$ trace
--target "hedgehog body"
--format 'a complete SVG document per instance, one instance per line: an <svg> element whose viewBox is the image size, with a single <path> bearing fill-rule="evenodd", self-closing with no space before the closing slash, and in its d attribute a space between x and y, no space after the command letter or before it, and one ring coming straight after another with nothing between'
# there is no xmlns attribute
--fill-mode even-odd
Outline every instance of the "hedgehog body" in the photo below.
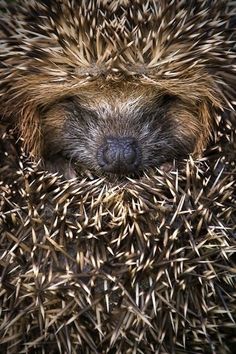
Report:
<svg viewBox="0 0 236 354"><path fill-rule="evenodd" d="M32 154L52 160L56 171L60 165L63 172L72 161L81 169L89 169L99 174L104 173L127 174L169 164L174 160L180 160L192 153L196 156L201 155L223 111L227 113L233 109L231 103L235 96L235 35L233 24L235 6L230 1L149 1L145 3L141 1L64 1L51 2L41 1L20 1L18 6L13 4L1 19L1 36L0 101L4 111L4 115L15 122L26 147Z"/></svg>

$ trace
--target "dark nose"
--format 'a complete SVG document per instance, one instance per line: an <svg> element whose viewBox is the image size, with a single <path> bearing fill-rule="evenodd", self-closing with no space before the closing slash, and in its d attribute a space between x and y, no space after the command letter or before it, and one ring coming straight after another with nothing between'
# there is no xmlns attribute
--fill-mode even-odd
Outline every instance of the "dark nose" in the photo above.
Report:
<svg viewBox="0 0 236 354"><path fill-rule="evenodd" d="M139 169L141 162L141 151L136 140L131 137L107 137L102 145L98 148L97 155L98 164L103 170L107 172L120 174L127 173L131 173L136 171Z"/></svg>

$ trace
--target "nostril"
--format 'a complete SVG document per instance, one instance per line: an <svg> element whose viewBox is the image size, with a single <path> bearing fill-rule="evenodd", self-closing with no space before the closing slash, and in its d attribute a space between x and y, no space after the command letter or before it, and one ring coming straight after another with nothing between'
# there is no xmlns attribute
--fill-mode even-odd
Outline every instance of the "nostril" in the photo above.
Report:
<svg viewBox="0 0 236 354"><path fill-rule="evenodd" d="M133 172L138 169L141 162L141 152L137 142L134 138L130 137L107 137L104 142L98 149L97 153L97 157L98 163L103 170L114 173L120 173Z"/></svg>
<svg viewBox="0 0 236 354"><path fill-rule="evenodd" d="M119 158L119 152L120 154L119 148L117 145L112 142L107 141L102 147L103 159L105 164L111 164L116 160Z"/></svg>
<svg viewBox="0 0 236 354"><path fill-rule="evenodd" d="M131 143L124 147L123 154L124 159L126 162L126 163L131 165L132 164L136 161L137 157L137 152L138 154L137 148L135 143Z"/></svg>

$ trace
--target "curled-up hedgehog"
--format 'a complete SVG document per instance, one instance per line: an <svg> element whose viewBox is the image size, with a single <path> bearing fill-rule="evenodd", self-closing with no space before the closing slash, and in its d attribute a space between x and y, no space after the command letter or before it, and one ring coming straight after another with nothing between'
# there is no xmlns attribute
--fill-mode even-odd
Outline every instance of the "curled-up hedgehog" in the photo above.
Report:
<svg viewBox="0 0 236 354"><path fill-rule="evenodd" d="M35 158L41 158L51 170L61 172L68 177L75 177L75 169L88 170L98 175L126 175L140 173L155 168L170 169L174 161L180 161L191 155L195 157L201 156L214 135L219 119L233 113L232 102L236 99L235 88L235 2L218 0L207 1L197 0L185 1L161 0L139 1L84 0L30 1L22 0L10 5L2 2L2 13L0 21L0 101L2 118L15 127L16 134L23 140L24 148Z"/></svg>
<svg viewBox="0 0 236 354"><path fill-rule="evenodd" d="M132 1L98 0L20 0L7 3L0 1L0 279L0 352L10 354L22 353L89 354L222 354L235 353L236 304L235 281L236 226L235 207L236 166L235 71L235 1L209 0L136 0ZM96 176L92 180L83 174Z"/></svg>

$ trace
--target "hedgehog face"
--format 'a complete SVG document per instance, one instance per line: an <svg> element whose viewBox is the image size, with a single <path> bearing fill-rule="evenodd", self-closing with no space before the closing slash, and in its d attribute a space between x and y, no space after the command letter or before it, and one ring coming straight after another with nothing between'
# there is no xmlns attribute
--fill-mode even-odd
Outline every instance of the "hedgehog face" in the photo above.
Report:
<svg viewBox="0 0 236 354"><path fill-rule="evenodd" d="M111 87L104 89L98 88L95 92L91 91L65 98L51 106L43 112L43 119L44 155L57 165L54 170L61 170L64 174L71 176L71 168L69 173L68 166L76 165L99 174L112 174L121 175L138 174L151 168L165 168L172 165L173 160L182 160L197 149L197 143L201 143L202 132L204 128L199 120L197 106L192 102L184 101L176 96L145 87L134 87L130 85L125 87L121 85L117 88ZM69 161L66 168L65 160ZM61 157L65 159L63 163Z"/></svg>

